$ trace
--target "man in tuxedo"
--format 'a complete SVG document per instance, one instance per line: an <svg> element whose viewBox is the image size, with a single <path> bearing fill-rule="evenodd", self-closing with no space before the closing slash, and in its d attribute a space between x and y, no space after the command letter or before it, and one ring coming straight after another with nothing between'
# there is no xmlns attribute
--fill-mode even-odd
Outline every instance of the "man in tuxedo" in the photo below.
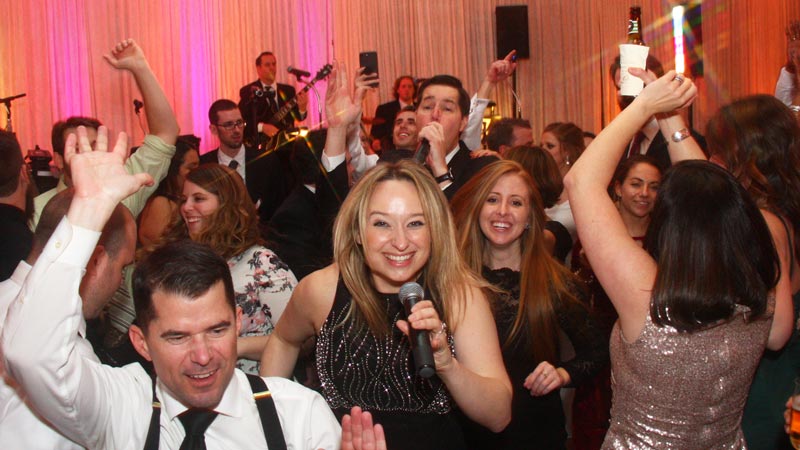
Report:
<svg viewBox="0 0 800 450"><path fill-rule="evenodd" d="M394 100L379 105L375 114L374 124L371 131L373 138L380 140L386 137L391 137L394 120L397 114L403 107L412 106L415 94L415 86L413 77L409 75L405 75L396 79L393 88L393 92Z"/></svg>
<svg viewBox="0 0 800 450"><path fill-rule="evenodd" d="M284 161L279 152L261 154L258 149L247 146L243 143L245 123L240 110L232 100L221 99L214 102L209 109L210 130L219 140L220 144L218 148L202 155L200 159L201 164L210 163L218 163L234 169L244 180L249 194L257 209L262 225L266 224L288 194L294 183L288 163Z"/></svg>
<svg viewBox="0 0 800 450"><path fill-rule="evenodd" d="M249 145L257 147L262 140L262 134L269 138L273 138L280 132L294 127L294 122L304 120L307 115L308 96L304 93L297 94L294 87L276 82L277 62L275 55L269 51L260 53L255 62L259 79L240 88L240 100L239 107L242 115L247 124L244 131L244 135ZM279 121L272 119L276 112L297 96L297 104L283 120Z"/></svg>
<svg viewBox="0 0 800 450"><path fill-rule="evenodd" d="M466 128L470 109L470 98L459 79L449 75L437 75L423 82L419 89L420 93L417 98L416 123L419 130L419 139L427 139L430 145L430 152L426 163L448 199L452 199L458 189L485 166L497 160L496 156L484 156L473 159L470 155L470 150L460 139L461 132Z"/></svg>

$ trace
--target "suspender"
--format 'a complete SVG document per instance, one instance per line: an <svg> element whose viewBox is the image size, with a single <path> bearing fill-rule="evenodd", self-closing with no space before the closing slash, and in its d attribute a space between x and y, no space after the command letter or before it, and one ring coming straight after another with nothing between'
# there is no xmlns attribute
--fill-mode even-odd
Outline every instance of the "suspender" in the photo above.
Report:
<svg viewBox="0 0 800 450"><path fill-rule="evenodd" d="M262 378L258 376L247 374L247 377L250 384L257 407L265 436L269 450L287 450L287 448L274 401L266 384Z"/></svg>
<svg viewBox="0 0 800 450"><path fill-rule="evenodd" d="M144 450L158 450L160 434L160 420L161 404L156 393L156 379L154 375L151 375L153 395L152 396L152 406L153 410L147 436L145 441Z"/></svg>
<svg viewBox="0 0 800 450"><path fill-rule="evenodd" d="M269 450L287 450L287 448L274 401L266 384L262 378L258 376L247 374L247 376L256 404L267 444ZM158 450L160 435L160 419L161 405L156 393L156 380L153 376L153 410L147 436L145 441L144 450Z"/></svg>

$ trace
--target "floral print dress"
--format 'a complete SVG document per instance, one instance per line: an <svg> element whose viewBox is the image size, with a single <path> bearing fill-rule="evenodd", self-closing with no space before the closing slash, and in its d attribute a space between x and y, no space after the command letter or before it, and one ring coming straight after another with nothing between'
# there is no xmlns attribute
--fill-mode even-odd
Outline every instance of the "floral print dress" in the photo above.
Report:
<svg viewBox="0 0 800 450"><path fill-rule="evenodd" d="M229 259L228 264L232 277L236 304L243 310L240 337L261 336L270 334L285 308L297 283L297 279L288 266L272 251L260 245L255 245L240 254ZM259 362L242 358L237 361L237 367L247 373L258 374Z"/></svg>

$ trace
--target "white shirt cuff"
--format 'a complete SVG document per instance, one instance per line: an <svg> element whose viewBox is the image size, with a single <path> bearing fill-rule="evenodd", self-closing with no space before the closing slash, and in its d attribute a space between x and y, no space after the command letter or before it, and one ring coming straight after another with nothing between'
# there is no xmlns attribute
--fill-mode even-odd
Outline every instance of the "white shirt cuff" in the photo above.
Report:
<svg viewBox="0 0 800 450"><path fill-rule="evenodd" d="M101 233L96 231L91 230L70 224L65 216L59 224L44 248L42 255L51 260L59 259L61 263L72 265L78 267L85 268L95 248L100 237Z"/></svg>
<svg viewBox="0 0 800 450"><path fill-rule="evenodd" d="M332 171L345 161L346 156L345 154L337 155L338 156L329 157L324 151L321 157L321 161L323 166L328 173Z"/></svg>

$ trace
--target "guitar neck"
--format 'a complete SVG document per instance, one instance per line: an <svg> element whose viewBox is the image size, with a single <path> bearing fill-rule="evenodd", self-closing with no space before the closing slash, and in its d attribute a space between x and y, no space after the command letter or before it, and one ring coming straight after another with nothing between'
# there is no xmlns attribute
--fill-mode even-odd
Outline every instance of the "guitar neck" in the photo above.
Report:
<svg viewBox="0 0 800 450"><path fill-rule="evenodd" d="M277 123L282 122L285 118L297 104L297 96L308 91L314 83L312 82L305 86L292 98L287 101L273 116L271 121ZM315 78L314 82L317 80Z"/></svg>
<svg viewBox="0 0 800 450"><path fill-rule="evenodd" d="M306 84L292 99L288 100L284 106L277 111L273 117L272 122L282 122L284 119L297 104L298 95L305 93L317 82L330 74L332 67L330 64L326 64L323 68L318 71L315 77Z"/></svg>

